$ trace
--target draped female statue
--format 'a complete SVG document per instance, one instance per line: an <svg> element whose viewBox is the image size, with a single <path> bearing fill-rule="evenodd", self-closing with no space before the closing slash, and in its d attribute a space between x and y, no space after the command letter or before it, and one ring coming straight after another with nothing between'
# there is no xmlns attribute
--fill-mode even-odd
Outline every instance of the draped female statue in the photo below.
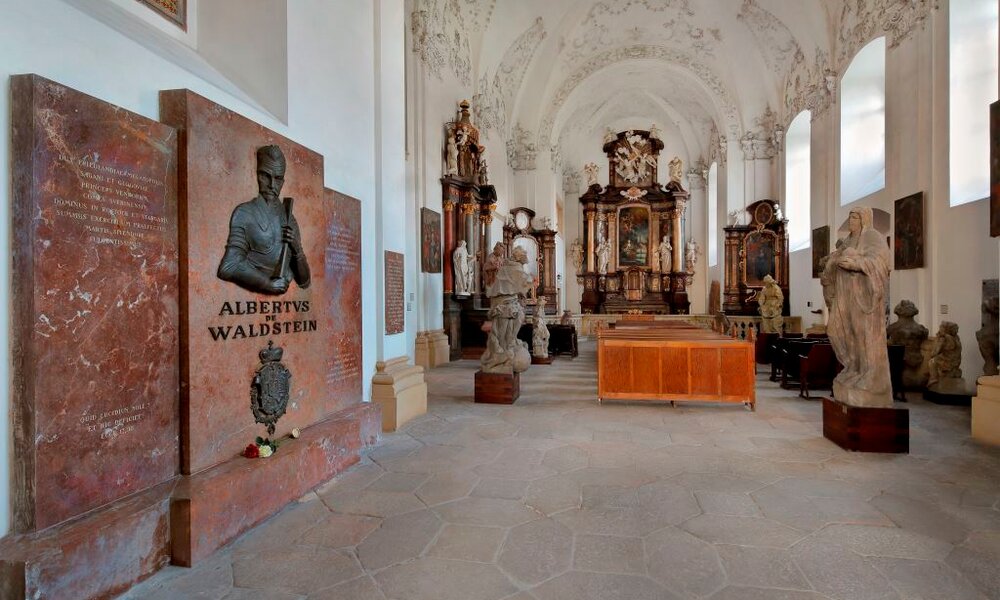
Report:
<svg viewBox="0 0 1000 600"><path fill-rule="evenodd" d="M873 228L873 213L871 208L860 207L850 210L849 221L850 233L828 258L821 280L824 287L824 295L831 303L828 333L836 355L845 369L834 380L834 395L837 400L849 405L863 407L892 407L892 400L886 339L885 310L891 266L888 246L883 235Z"/></svg>

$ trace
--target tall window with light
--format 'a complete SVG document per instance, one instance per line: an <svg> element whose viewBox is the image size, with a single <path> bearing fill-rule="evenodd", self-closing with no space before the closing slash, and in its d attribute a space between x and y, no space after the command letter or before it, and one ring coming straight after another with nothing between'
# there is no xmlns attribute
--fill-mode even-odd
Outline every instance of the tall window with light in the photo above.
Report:
<svg viewBox="0 0 1000 600"><path fill-rule="evenodd" d="M885 188L886 155L885 146L885 70L886 42L884 36L870 42L856 54L841 81L840 114L841 119L840 170L840 204L845 205Z"/></svg>
<svg viewBox="0 0 1000 600"><path fill-rule="evenodd" d="M707 185L708 191L708 266L711 267L718 265L718 165L714 161L709 168Z"/></svg>
<svg viewBox="0 0 1000 600"><path fill-rule="evenodd" d="M785 211L788 221L789 247L792 252L810 247L811 207L811 163L810 159L811 145L811 111L801 111L790 124L786 134L785 147Z"/></svg>
<svg viewBox="0 0 1000 600"><path fill-rule="evenodd" d="M989 197L989 104L996 100L998 85L998 0L950 0L949 7L949 154L950 207Z"/></svg>

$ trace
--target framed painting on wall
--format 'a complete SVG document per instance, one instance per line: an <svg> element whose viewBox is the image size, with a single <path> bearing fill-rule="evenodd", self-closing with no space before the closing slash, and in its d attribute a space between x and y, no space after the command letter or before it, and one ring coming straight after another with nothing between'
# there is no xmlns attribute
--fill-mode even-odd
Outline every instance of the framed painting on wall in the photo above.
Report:
<svg viewBox="0 0 1000 600"><path fill-rule="evenodd" d="M428 273L440 273L442 269L441 242L441 214L427 208L421 208L421 271Z"/></svg>
<svg viewBox="0 0 1000 600"><path fill-rule="evenodd" d="M1000 101L990 104L990 233L991 237L1000 237Z"/></svg>
<svg viewBox="0 0 1000 600"><path fill-rule="evenodd" d="M647 206L627 206L618 210L618 266L648 266L649 230L650 212Z"/></svg>
<svg viewBox="0 0 1000 600"><path fill-rule="evenodd" d="M894 269L899 270L915 269L924 267L924 235L923 192L919 192L895 201L894 220Z"/></svg>
<svg viewBox="0 0 1000 600"><path fill-rule="evenodd" d="M137 0L141 3L147 6L174 23L182 29L187 31L186 20L187 9L186 0Z"/></svg>
<svg viewBox="0 0 1000 600"><path fill-rule="evenodd" d="M776 279L780 279L780 275L776 269L776 241L774 235L766 231L748 233L744 241L744 281L748 287L760 287L764 285L764 277L770 275Z"/></svg>
<svg viewBox="0 0 1000 600"><path fill-rule="evenodd" d="M830 226L823 226L812 230L812 278L819 278L822 272L822 261L830 252Z"/></svg>

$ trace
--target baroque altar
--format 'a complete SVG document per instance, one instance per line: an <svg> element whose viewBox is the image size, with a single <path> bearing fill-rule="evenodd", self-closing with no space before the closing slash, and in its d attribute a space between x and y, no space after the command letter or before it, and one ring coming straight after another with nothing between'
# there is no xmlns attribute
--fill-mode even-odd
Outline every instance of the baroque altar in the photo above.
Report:
<svg viewBox="0 0 1000 600"><path fill-rule="evenodd" d="M750 204L745 210L747 219L740 213L733 214L734 222L725 228L725 277L723 307L724 313L739 315L757 315L759 309L757 296L765 286L765 277L770 275L783 293L782 315L789 316L789 281L787 220L782 217L780 207L776 201L765 199Z"/></svg>
<svg viewBox="0 0 1000 600"><path fill-rule="evenodd" d="M689 277L684 267L683 219L689 195L680 185L680 159L672 159L670 183L661 186L658 177L658 157L664 146L655 128L651 132L631 130L615 134L609 131L603 147L609 161L609 184L603 188L596 180L597 165L588 165L589 189L579 198L583 208L583 259L577 275L583 286L581 309L583 313L687 314L690 306L686 289Z"/></svg>

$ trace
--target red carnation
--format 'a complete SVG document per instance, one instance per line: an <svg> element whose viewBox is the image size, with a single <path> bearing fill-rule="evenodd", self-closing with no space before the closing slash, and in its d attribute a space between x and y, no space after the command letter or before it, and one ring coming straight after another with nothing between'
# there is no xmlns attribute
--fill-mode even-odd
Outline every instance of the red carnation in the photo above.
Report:
<svg viewBox="0 0 1000 600"><path fill-rule="evenodd" d="M249 444L246 448L242 454L247 458L259 458L259 447L255 444Z"/></svg>

